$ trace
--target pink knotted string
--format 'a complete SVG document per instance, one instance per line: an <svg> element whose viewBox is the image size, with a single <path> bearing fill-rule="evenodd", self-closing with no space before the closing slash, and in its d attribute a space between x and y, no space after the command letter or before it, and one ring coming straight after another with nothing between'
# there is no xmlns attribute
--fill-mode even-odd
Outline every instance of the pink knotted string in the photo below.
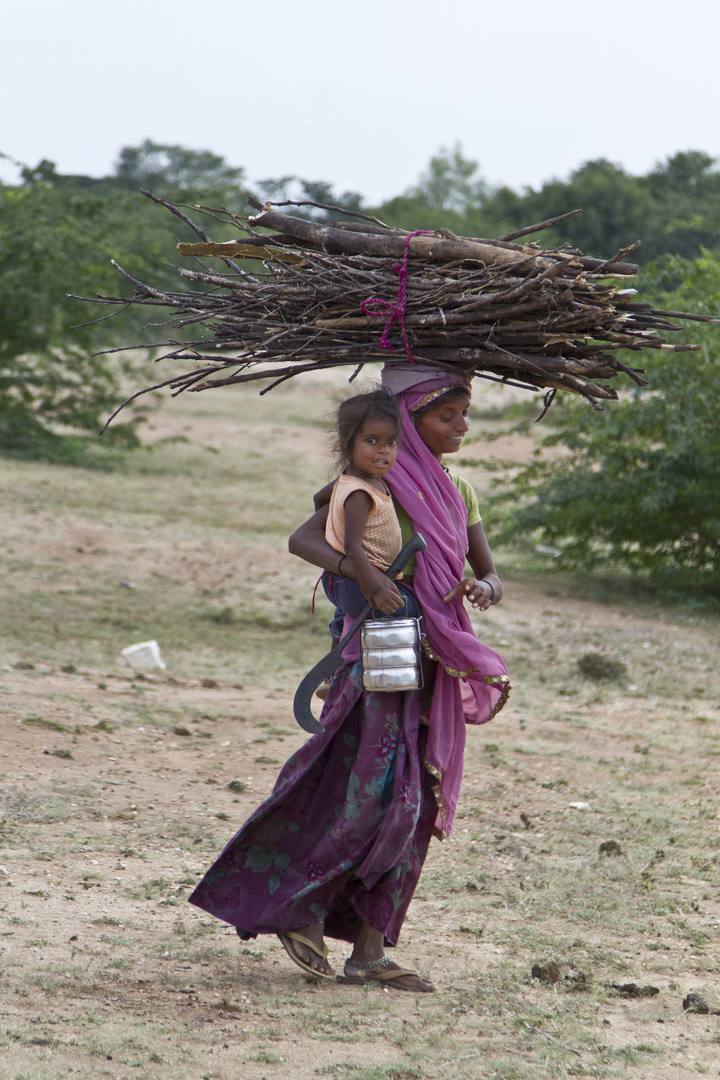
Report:
<svg viewBox="0 0 720 1080"><path fill-rule="evenodd" d="M395 302L384 300L380 298L371 297L361 303L361 309L363 313L369 316L381 318L388 316L384 329L379 341L379 348L391 350L395 347L389 341L389 332L394 322L399 321L401 331L407 355L410 362L414 364L404 323L404 315L407 309L407 268L410 240L416 235L433 235L431 230L416 230L406 237L402 264L394 264L393 269L399 276L398 292ZM375 305L381 310L372 310L371 305Z"/></svg>

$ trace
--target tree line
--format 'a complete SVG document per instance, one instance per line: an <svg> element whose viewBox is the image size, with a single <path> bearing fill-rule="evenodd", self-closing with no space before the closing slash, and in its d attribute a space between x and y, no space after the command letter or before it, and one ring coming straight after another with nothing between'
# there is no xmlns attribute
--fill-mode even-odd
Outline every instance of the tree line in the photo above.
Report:
<svg viewBox="0 0 720 1080"><path fill-rule="evenodd" d="M536 189L491 188L459 146L437 152L413 187L378 206L368 206L359 192L335 192L329 183L289 175L250 183L242 168L231 166L219 154L149 141L121 150L112 174L102 177L60 174L49 160L23 169L18 184L0 184L0 452L67 461L81 460L104 415L123 398L123 381L132 378L130 361L117 355L93 356L94 350L162 338L162 327L141 329L136 312L105 320L91 306L66 297L118 292L122 287L110 260L115 258L128 272L160 288L176 284L176 241L196 238L185 227L138 193L142 187L173 202L225 207L243 216L249 193L262 200L289 198L368 212L397 227L412 229L445 227L457 235L494 237L578 208L583 212L542 235L543 247L565 244L604 259L637 240L642 243L632 257L641 263L640 291L658 307L720 313L720 173L717 160L699 150L679 152L640 177L604 159L584 163L565 180L553 179ZM556 545L568 567L618 562L639 571L671 570L676 575L698 573L720 593L720 496L717 416L720 406L718 329L699 327L689 332L702 347L698 354L647 354L650 388L632 392L597 415L567 395L549 415L547 441L563 444L566 454L550 463L536 462L503 482L499 538ZM126 447L136 445L139 414L111 426L104 440ZM301 212L328 219L340 215L307 207ZM213 239L231 239L220 227Z"/></svg>

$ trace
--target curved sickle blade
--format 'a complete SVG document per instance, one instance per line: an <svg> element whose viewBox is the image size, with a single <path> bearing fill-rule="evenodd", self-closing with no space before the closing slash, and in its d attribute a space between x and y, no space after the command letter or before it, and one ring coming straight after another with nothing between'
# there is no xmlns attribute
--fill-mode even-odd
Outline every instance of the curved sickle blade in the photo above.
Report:
<svg viewBox="0 0 720 1080"><path fill-rule="evenodd" d="M325 729L313 715L311 708L311 701L317 687L334 673L343 663L342 652L370 613L371 605L367 605L335 648L330 651L302 680L295 694L293 706L295 718L300 726L310 734L320 733ZM427 545L424 539L419 533L415 533L403 548L386 572L387 576L394 578L407 564L414 554L425 549Z"/></svg>

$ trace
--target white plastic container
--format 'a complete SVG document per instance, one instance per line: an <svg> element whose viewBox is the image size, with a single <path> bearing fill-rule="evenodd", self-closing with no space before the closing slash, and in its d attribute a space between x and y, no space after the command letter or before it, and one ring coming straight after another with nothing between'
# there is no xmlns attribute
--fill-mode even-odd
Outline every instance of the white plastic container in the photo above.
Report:
<svg viewBox="0 0 720 1080"><path fill-rule="evenodd" d="M121 650L121 660L136 671L149 671L167 668L161 657L159 645L156 639L144 642L133 644Z"/></svg>

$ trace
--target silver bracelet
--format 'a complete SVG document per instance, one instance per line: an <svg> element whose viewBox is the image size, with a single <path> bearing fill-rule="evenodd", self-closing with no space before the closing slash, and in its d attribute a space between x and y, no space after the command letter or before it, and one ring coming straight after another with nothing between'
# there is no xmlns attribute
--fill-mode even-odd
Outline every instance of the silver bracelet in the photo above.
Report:
<svg viewBox="0 0 720 1080"><path fill-rule="evenodd" d="M344 554L343 554L338 562L336 572L339 576L343 576L341 573L340 568L342 564L342 562L348 557Z"/></svg>
<svg viewBox="0 0 720 1080"><path fill-rule="evenodd" d="M485 579L480 579L482 583L487 584L491 590L491 604L494 600L495 591L493 586L490 582Z"/></svg>

